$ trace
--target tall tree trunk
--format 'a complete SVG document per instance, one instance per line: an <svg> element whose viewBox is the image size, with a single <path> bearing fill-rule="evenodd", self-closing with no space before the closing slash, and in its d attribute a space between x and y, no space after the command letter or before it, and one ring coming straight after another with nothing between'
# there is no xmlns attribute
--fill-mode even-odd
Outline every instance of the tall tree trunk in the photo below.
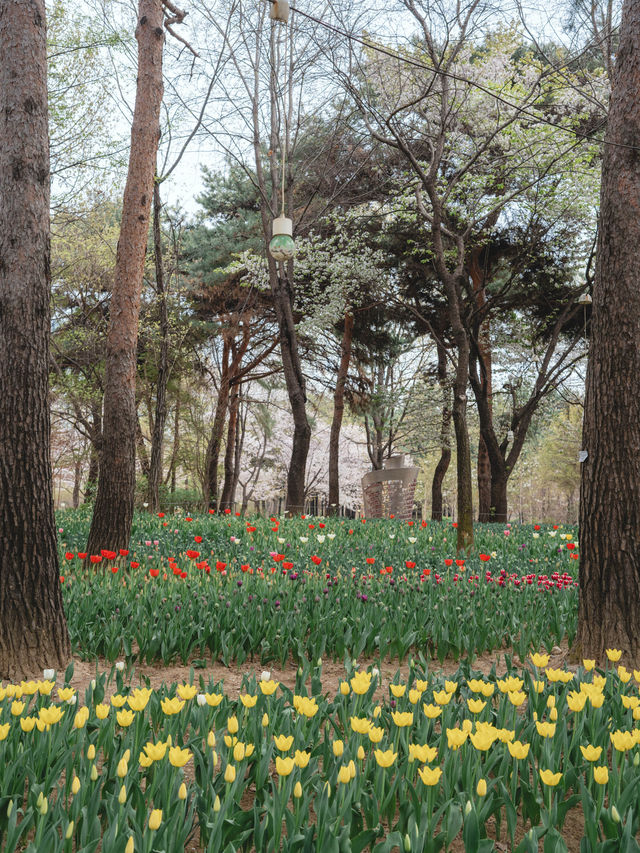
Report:
<svg viewBox="0 0 640 853"><path fill-rule="evenodd" d="M350 360L353 335L354 319L351 313L345 311L344 320L344 327L341 345L341 356L334 394L334 408L330 432L328 469L329 479L328 499L329 503L329 515L337 515L339 511L340 498L339 489L339 441L344 409L344 395Z"/></svg>
<svg viewBox="0 0 640 853"><path fill-rule="evenodd" d="M442 521L443 515L443 508L442 485L450 464L451 454L450 428L451 424L450 390L447 376L446 349L438 338L436 344L438 360L437 374L442 396L442 414L440 438L441 455L434 472L432 483L432 505L431 516L432 520Z"/></svg>
<svg viewBox="0 0 640 853"><path fill-rule="evenodd" d="M483 435L480 434L478 444L477 467L478 502L478 522L487 522L492 520L492 507L496 507L492 500L492 470L488 450ZM481 389L488 402L488 411L492 418L492 353L488 321L484 320L479 326L477 334L477 347L483 368L480 375ZM472 254L469 270L474 296L476 310L481 311L486 302L486 270L480 263L481 248L475 248Z"/></svg>
<svg viewBox="0 0 640 853"><path fill-rule="evenodd" d="M135 425L136 434L135 438L136 442L137 456L143 476L148 478L150 469L149 456L146 449L145 440L137 411Z"/></svg>
<svg viewBox="0 0 640 853"><path fill-rule="evenodd" d="M74 465L74 483L72 497L72 505L75 510L79 507L81 486L82 468L82 462L80 459L76 459Z"/></svg>
<svg viewBox="0 0 640 853"><path fill-rule="evenodd" d="M173 444L171 458L167 475L167 480L170 485L170 493L174 494L176 486L176 472L180 447L180 412L181 408L180 397L180 377L178 376L176 395L176 401L174 413L173 440Z"/></svg>
<svg viewBox="0 0 640 853"><path fill-rule="evenodd" d="M230 377L229 372L230 344L229 339L226 335L223 339L223 348L221 360L221 369L220 384L212 428L206 455L205 501L210 509L218 510L218 468L220 451L228 406Z"/></svg>
<svg viewBox="0 0 640 853"><path fill-rule="evenodd" d="M164 37L162 0L139 0L136 33L138 44L138 72L128 173L124 194L120 238L118 242L114 285L110 302L110 314L105 367L103 443L97 493L87 547L88 554L98 553L104 548L115 550L128 547L134 506L136 409L135 392L139 310L149 226L149 216L159 135L159 121L163 90L162 59Z"/></svg>
<svg viewBox="0 0 640 853"><path fill-rule="evenodd" d="M159 185L156 180L154 185L153 206L153 224L156 291L158 298L161 341L156 386L156 399L148 482L148 500L150 512L157 512L159 508L159 487L162 480L162 465L164 434L167 414L167 405L166 398L169 375L168 361L169 341L169 328L164 277L164 269L160 223L161 202Z"/></svg>
<svg viewBox="0 0 640 853"><path fill-rule="evenodd" d="M234 465L236 433L238 416L239 400L239 391L236 385L230 395L229 410L229 416L225 451L224 464L225 477L220 502L220 510L232 509L233 497Z"/></svg>
<svg viewBox="0 0 640 853"><path fill-rule="evenodd" d="M608 119L603 158L597 255L584 414L582 448L589 454L582 464L579 519L580 543L578 657L593 657L605 663L605 648L621 648L625 665L640 665L640 349L637 344L640 327L640 203L640 174L637 149L640 139L640 6L639 0L625 0Z"/></svg>
<svg viewBox="0 0 640 853"><path fill-rule="evenodd" d="M43 668L63 669L71 653L61 594L54 513L50 451L50 424L48 390L50 316L50 253L46 14L44 0L5 0L0 6L0 234L0 496L0 679L13 680L41 675Z"/></svg>

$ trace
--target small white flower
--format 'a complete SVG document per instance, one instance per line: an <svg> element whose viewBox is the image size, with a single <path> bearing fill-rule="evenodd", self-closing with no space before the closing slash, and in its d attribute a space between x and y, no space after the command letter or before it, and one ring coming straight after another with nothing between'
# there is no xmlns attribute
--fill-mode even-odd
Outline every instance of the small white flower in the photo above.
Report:
<svg viewBox="0 0 640 853"><path fill-rule="evenodd" d="M123 671L125 667L125 662L123 661L116 661L115 666L116 670L121 671Z"/></svg>
<svg viewBox="0 0 640 853"><path fill-rule="evenodd" d="M325 540L325 535L317 535L316 538L319 543L323 543Z"/></svg>
<svg viewBox="0 0 640 853"><path fill-rule="evenodd" d="M96 686L96 679L92 679L90 683L91 689L94 690L95 690Z"/></svg>
<svg viewBox="0 0 640 853"><path fill-rule="evenodd" d="M301 542L303 543L307 543L308 541L308 537L299 537Z"/></svg>
<svg viewBox="0 0 640 853"><path fill-rule="evenodd" d="M331 540L335 539L336 535L335 533L329 533L328 532L327 537Z"/></svg>
<svg viewBox="0 0 640 853"><path fill-rule="evenodd" d="M271 679L271 672L269 671L262 671L261 676L261 681L270 681Z"/></svg>
<svg viewBox="0 0 640 853"><path fill-rule="evenodd" d="M556 536L557 531L549 531L548 534L549 536L554 537Z"/></svg>
<svg viewBox="0 0 640 853"><path fill-rule="evenodd" d="M416 537L409 537L408 540L411 544L416 544L414 543L418 540L417 539Z"/></svg>
<svg viewBox="0 0 640 853"><path fill-rule="evenodd" d="M144 502L143 504L144 508L147 508L149 506L148 502Z"/></svg>
<svg viewBox="0 0 640 853"><path fill-rule="evenodd" d="M389 538L393 540L394 539L396 534L389 534Z"/></svg>
<svg viewBox="0 0 640 853"><path fill-rule="evenodd" d="M540 533L534 532L532 535L532 537L536 539L539 538Z"/></svg>
<svg viewBox="0 0 640 853"><path fill-rule="evenodd" d="M378 668L379 667L373 667L372 670L372 675L377 678L380 676L380 672Z"/></svg>
<svg viewBox="0 0 640 853"><path fill-rule="evenodd" d="M54 680L55 678L55 670L53 669L45 669L43 673L43 676L45 680Z"/></svg>
<svg viewBox="0 0 640 853"><path fill-rule="evenodd" d="M67 704L71 705L75 705L77 702L77 695L74 694L74 695L67 700Z"/></svg>
<svg viewBox="0 0 640 853"><path fill-rule="evenodd" d="M278 537L277 541L281 544L284 544L285 540L286 539L282 538Z"/></svg>
<svg viewBox="0 0 640 853"><path fill-rule="evenodd" d="M206 698L204 694L200 693L198 693L196 698L197 700L197 704L201 707L205 705L206 703Z"/></svg>

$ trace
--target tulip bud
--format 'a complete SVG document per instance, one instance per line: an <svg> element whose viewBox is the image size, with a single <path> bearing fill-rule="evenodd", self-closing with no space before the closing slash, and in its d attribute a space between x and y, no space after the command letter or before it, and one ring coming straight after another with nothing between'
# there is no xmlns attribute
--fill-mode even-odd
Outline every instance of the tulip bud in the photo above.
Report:
<svg viewBox="0 0 640 853"><path fill-rule="evenodd" d="M487 792L487 784L485 779L479 779L476 790L479 797L484 797Z"/></svg>
<svg viewBox="0 0 640 853"><path fill-rule="evenodd" d="M464 809L464 816L467 817L470 813L472 810L472 804L470 800L467 800L467 802Z"/></svg>
<svg viewBox="0 0 640 853"><path fill-rule="evenodd" d="M117 766L117 775L119 778L123 778L127 775L128 769L128 765L126 759L122 758L119 762Z"/></svg>
<svg viewBox="0 0 640 853"><path fill-rule="evenodd" d="M44 798L43 792L39 792L36 802L36 806L39 810L40 809Z"/></svg>
<svg viewBox="0 0 640 853"><path fill-rule="evenodd" d="M47 814L48 808L48 801L46 797L43 797L41 804L39 806L39 810L41 815L43 816Z"/></svg>
<svg viewBox="0 0 640 853"><path fill-rule="evenodd" d="M74 822L72 819L68 825L65 834L65 839L69 840L70 839L72 838L74 827Z"/></svg>
<svg viewBox="0 0 640 853"><path fill-rule="evenodd" d="M98 772L96 767L93 763L91 770L91 772L90 777L91 781L96 781L98 777Z"/></svg>
<svg viewBox="0 0 640 853"><path fill-rule="evenodd" d="M14 806L13 800L10 800L6 810L7 818L9 818L13 810L13 804Z"/></svg>
<svg viewBox="0 0 640 853"><path fill-rule="evenodd" d="M640 764L640 754L636 752L633 759L633 765L637 768Z"/></svg>
<svg viewBox="0 0 640 853"><path fill-rule="evenodd" d="M303 674L303 670L302 666L299 666L297 671L297 675L301 677Z"/></svg>
<svg viewBox="0 0 640 853"><path fill-rule="evenodd" d="M44 680L51 681L49 680L54 680L55 676L55 670L53 669L44 669L43 674Z"/></svg>
<svg viewBox="0 0 640 853"><path fill-rule="evenodd" d="M269 671L262 671L261 676L261 681L270 681L271 679L271 672Z"/></svg>
<svg viewBox="0 0 640 853"><path fill-rule="evenodd" d="M357 758L362 761L365 757L365 753L364 749L362 745L359 745L357 752Z"/></svg>
<svg viewBox="0 0 640 853"><path fill-rule="evenodd" d="M90 683L90 686L92 690L95 690L96 686L96 679L92 679Z"/></svg>
<svg viewBox="0 0 640 853"><path fill-rule="evenodd" d="M406 833L404 837L404 849L405 853L410 853L411 849L411 841L410 837L408 833Z"/></svg>
<svg viewBox="0 0 640 853"><path fill-rule="evenodd" d="M327 797L328 799L331 795L331 787L329 782L327 781L323 787L323 791L326 792Z"/></svg>
<svg viewBox="0 0 640 853"><path fill-rule="evenodd" d="M216 814L220 811L221 807L221 803L218 795L217 794L213 806L213 810Z"/></svg>
<svg viewBox="0 0 640 853"><path fill-rule="evenodd" d="M75 795L79 792L81 785L79 778L78 779L77 775L73 777L71 788L73 795Z"/></svg>
<svg viewBox="0 0 640 853"><path fill-rule="evenodd" d="M611 815L612 819L615 823L619 823L621 822L621 818L619 813L615 805L611 807Z"/></svg>
<svg viewBox="0 0 640 853"><path fill-rule="evenodd" d="M198 693L196 699L197 697L197 702L198 706L203 707L206 703L206 698L204 694L200 693Z"/></svg>
<svg viewBox="0 0 640 853"><path fill-rule="evenodd" d="M214 748L216 744L216 739L215 734L213 730L211 730L208 734L207 739L207 743L210 748Z"/></svg>
<svg viewBox="0 0 640 853"><path fill-rule="evenodd" d="M322 667L322 659L320 656L317 660L317 667L320 668Z"/></svg>
<svg viewBox="0 0 640 853"><path fill-rule="evenodd" d="M262 726L266 728L269 724L269 717L266 711L263 715L262 720Z"/></svg>
<svg viewBox="0 0 640 853"><path fill-rule="evenodd" d="M183 782L180 786L178 792L178 799L183 800L187 799L186 798L187 794L186 784Z"/></svg>
<svg viewBox="0 0 640 853"><path fill-rule="evenodd" d="M118 661L115 663L115 667L117 671L123 671L125 667L125 662L123 661Z"/></svg>
<svg viewBox="0 0 640 853"><path fill-rule="evenodd" d="M161 809L152 809L149 819L149 829L155 831L160 827L162 819L162 814L163 814Z"/></svg>
<svg viewBox="0 0 640 853"><path fill-rule="evenodd" d="M127 844L125 848L125 853L134 853L134 841L133 836L130 836L127 842Z"/></svg>
<svg viewBox="0 0 640 853"><path fill-rule="evenodd" d="M126 801L126 797L127 793L126 790L126 786L123 784L121 787L118 797L118 801L120 805L124 805Z"/></svg>
<svg viewBox="0 0 640 853"><path fill-rule="evenodd" d="M298 799L302 796L302 787L300 781L297 781L294 787L293 794L294 797Z"/></svg>
<svg viewBox="0 0 640 853"><path fill-rule="evenodd" d="M228 764L226 768L224 776L225 782L230 783L234 783L236 776L236 770L234 765Z"/></svg>
<svg viewBox="0 0 640 853"><path fill-rule="evenodd" d="M95 750L95 745L91 744L90 744L87 751L87 759L91 761L95 759L96 749Z"/></svg>

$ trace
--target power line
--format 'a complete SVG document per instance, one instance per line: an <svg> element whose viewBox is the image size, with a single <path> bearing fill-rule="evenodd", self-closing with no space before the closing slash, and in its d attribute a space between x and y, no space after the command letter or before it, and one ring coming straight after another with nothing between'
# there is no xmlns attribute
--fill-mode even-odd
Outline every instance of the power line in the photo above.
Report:
<svg viewBox="0 0 640 853"><path fill-rule="evenodd" d="M615 141L601 139L591 133L583 133L579 131L554 122L541 115L521 106L494 92L477 82L451 71L444 70L399 53L393 50L375 44L365 39L318 18L292 5L290 10L340 36L383 55L428 72L461 82L479 90L522 115L526 115L536 121L550 126L579 140L590 140L603 144L634 151L640 151L640 147ZM601 128L606 122L605 118L597 127ZM277 0L267 0L274 4Z"/></svg>

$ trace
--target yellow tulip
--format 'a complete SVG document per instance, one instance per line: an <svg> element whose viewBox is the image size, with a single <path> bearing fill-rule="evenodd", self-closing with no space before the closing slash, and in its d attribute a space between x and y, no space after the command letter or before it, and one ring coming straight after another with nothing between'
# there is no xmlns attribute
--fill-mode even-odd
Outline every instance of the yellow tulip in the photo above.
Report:
<svg viewBox="0 0 640 853"><path fill-rule="evenodd" d="M179 768L185 766L187 762L191 760L192 756L191 750L183 749L176 745L171 747L169 750L169 761L172 766Z"/></svg>
<svg viewBox="0 0 640 853"><path fill-rule="evenodd" d="M362 718L350 717L350 722L352 730L357 733L362 734L368 734L368 733L372 726L372 724L370 720L366 718Z"/></svg>
<svg viewBox="0 0 640 853"><path fill-rule="evenodd" d="M403 697L406 691L407 684L390 684L390 689L392 694L395 698L399 698Z"/></svg>
<svg viewBox="0 0 640 853"><path fill-rule="evenodd" d="M233 783L236 778L236 769L234 765L228 764L225 770L224 778L225 782L229 783Z"/></svg>
<svg viewBox="0 0 640 853"><path fill-rule="evenodd" d="M125 853L134 853L135 849L133 836L130 836L127 842L127 844L125 848Z"/></svg>
<svg viewBox="0 0 640 853"><path fill-rule="evenodd" d="M458 683L453 681L447 680L445 680L445 689L448 693L452 694L455 693L458 687Z"/></svg>
<svg viewBox="0 0 640 853"><path fill-rule="evenodd" d="M626 669L623 665L620 665L617 670L619 679L625 684L629 682L632 676L632 674L628 671Z"/></svg>
<svg viewBox="0 0 640 853"><path fill-rule="evenodd" d="M182 782L179 788L178 793L178 799L181 800L185 800L187 795L186 783Z"/></svg>
<svg viewBox="0 0 640 853"><path fill-rule="evenodd" d="M513 676L509 676L508 678L502 680L498 679L497 684L500 691L504 693L514 692L522 690L524 683L522 679Z"/></svg>
<svg viewBox="0 0 640 853"><path fill-rule="evenodd" d="M423 764L435 761L438 751L436 747L431 747L426 744L421 745L413 744L409 744L409 762L413 762L415 760Z"/></svg>
<svg viewBox="0 0 640 853"><path fill-rule="evenodd" d="M478 781L476 789L477 794L480 798L486 796L487 790L487 785L486 780L483 778Z"/></svg>
<svg viewBox="0 0 640 853"><path fill-rule="evenodd" d="M319 710L316 700L312 698L298 696L294 696L293 703L295 708L298 713L308 718L312 718Z"/></svg>
<svg viewBox="0 0 640 853"><path fill-rule="evenodd" d="M137 712L142 712L146 707L148 703L150 697L144 695L138 694L132 694L127 697L127 702L131 710Z"/></svg>
<svg viewBox="0 0 640 853"><path fill-rule="evenodd" d="M275 762L276 771L279 776L288 776L292 771L295 765L294 759L290 757L281 758L281 756L277 756Z"/></svg>
<svg viewBox="0 0 640 853"><path fill-rule="evenodd" d="M263 695L272 695L277 689L279 685L278 681L273 680L259 681L259 687Z"/></svg>
<svg viewBox="0 0 640 853"><path fill-rule="evenodd" d="M524 744L518 740L512 742L508 742L507 744L510 755L517 760L523 760L527 758L531 744Z"/></svg>
<svg viewBox="0 0 640 853"><path fill-rule="evenodd" d="M426 716L430 719L434 719L441 715L442 709L437 705L427 704L423 703L423 711Z"/></svg>
<svg viewBox="0 0 640 853"><path fill-rule="evenodd" d="M635 745L635 737L632 732L617 730L617 731L610 733L610 740L614 747L618 751L626 751L632 749Z"/></svg>
<svg viewBox="0 0 640 853"><path fill-rule="evenodd" d="M338 739L333 741L332 746L333 755L336 757L342 756L344 749L344 744L342 740Z"/></svg>
<svg viewBox="0 0 640 853"><path fill-rule="evenodd" d="M32 731L36 724L36 718L32 716L25 717L20 717L20 724L22 731L27 733Z"/></svg>
<svg viewBox="0 0 640 853"><path fill-rule="evenodd" d="M79 779L77 775L74 775L71 786L71 790L73 795L76 795L79 791L81 787L81 784Z"/></svg>
<svg viewBox="0 0 640 853"><path fill-rule="evenodd" d="M135 717L134 712L127 709L123 709L116 712L116 716L117 720L119 726L123 727L127 727L131 725Z"/></svg>
<svg viewBox="0 0 640 853"><path fill-rule="evenodd" d="M640 698L636 696L628 696L622 695L621 697L622 703L625 709L629 710L630 709L632 710L636 708L640 705Z"/></svg>
<svg viewBox="0 0 640 853"><path fill-rule="evenodd" d="M197 688L195 685L185 684L178 684L176 690L180 699L187 701L193 699L197 692Z"/></svg>
<svg viewBox="0 0 640 853"><path fill-rule="evenodd" d="M118 762L117 769L117 775L119 778L123 778L127 775L128 769L128 764L127 759L123 758Z"/></svg>
<svg viewBox="0 0 640 853"><path fill-rule="evenodd" d="M341 681L340 686L340 693L345 696L350 694L350 690L349 683L345 681Z"/></svg>
<svg viewBox="0 0 640 853"><path fill-rule="evenodd" d="M392 712L392 717L394 724L398 727L405 727L409 726L413 724L413 712L397 712Z"/></svg>
<svg viewBox="0 0 640 853"><path fill-rule="evenodd" d="M606 766L594 766L593 771L594 781L600 785L604 785L608 783L609 775L608 767Z"/></svg>
<svg viewBox="0 0 640 853"><path fill-rule="evenodd" d="M266 711L263 715L262 720L262 725L265 729L269 724L269 717Z"/></svg>
<svg viewBox="0 0 640 853"><path fill-rule="evenodd" d="M446 691L434 691L433 696L436 703L441 706L448 704L453 694Z"/></svg>
<svg viewBox="0 0 640 853"><path fill-rule="evenodd" d="M451 729L446 729L448 747L453 750L455 750L462 746L466 741L469 733L458 728L453 728Z"/></svg>
<svg viewBox="0 0 640 853"><path fill-rule="evenodd" d="M58 706L48 706L50 707L40 709L39 716L40 721L46 725L53 725L59 722L64 714L64 711Z"/></svg>
<svg viewBox="0 0 640 853"><path fill-rule="evenodd" d="M301 798L303 793L302 788L300 781L297 781L294 787L293 792L293 796L297 799Z"/></svg>
<svg viewBox="0 0 640 853"><path fill-rule="evenodd" d="M256 705L257 701L257 695L244 694L239 697L242 703L245 708L252 708Z"/></svg>
<svg viewBox="0 0 640 853"><path fill-rule="evenodd" d="M123 783L122 785L118 796L118 801L120 805L124 805L126 802L126 795L127 797L126 787Z"/></svg>
<svg viewBox="0 0 640 853"><path fill-rule="evenodd" d="M432 768L425 766L418 771L422 781L425 786L434 786L438 784L442 775L442 771L440 767Z"/></svg>
<svg viewBox="0 0 640 853"><path fill-rule="evenodd" d="M160 826L162 821L162 809L153 809L150 815L149 820L149 829L153 831L157 830Z"/></svg>
<svg viewBox="0 0 640 853"><path fill-rule="evenodd" d="M284 752L288 751L291 747L294 740L293 736L287 736L282 734L274 737L273 738L276 746L278 750Z"/></svg>
<svg viewBox="0 0 640 853"><path fill-rule="evenodd" d="M546 667L549 661L550 657L549 655L540 654L536 653L531 653L530 657L533 664L536 668L542 668Z"/></svg>
<svg viewBox="0 0 640 853"><path fill-rule="evenodd" d="M417 679L416 682L416 689L423 693L427 690L428 685L428 681L427 680L423 680Z"/></svg>
<svg viewBox="0 0 640 853"><path fill-rule="evenodd" d="M111 705L116 708L122 708L127 701L127 697L123 696L119 694L115 694L115 695L111 697Z"/></svg>
<svg viewBox="0 0 640 853"><path fill-rule="evenodd" d="M604 693L593 693L588 696L591 706L596 709L602 707L604 700Z"/></svg>
<svg viewBox="0 0 640 853"><path fill-rule="evenodd" d="M72 699L75 695L76 691L72 687L60 688L57 690L60 701L67 702Z"/></svg>
<svg viewBox="0 0 640 853"><path fill-rule="evenodd" d="M208 693L204 693L205 699L208 706L213 707L217 707L222 701L224 697L224 694Z"/></svg>
<svg viewBox="0 0 640 853"><path fill-rule="evenodd" d="M43 696L49 696L51 693L56 682L49 680L44 680L42 681L38 681L37 684L38 692Z"/></svg>
<svg viewBox="0 0 640 853"><path fill-rule="evenodd" d="M358 671L350 681L351 687L356 695L363 695L367 693L370 687L372 678L372 674L365 671Z"/></svg>
<svg viewBox="0 0 640 853"><path fill-rule="evenodd" d="M164 714L168 716L177 714L185 707L185 700L180 700L177 696L172 698L165 698L161 700L161 707Z"/></svg>
<svg viewBox="0 0 640 853"><path fill-rule="evenodd" d="M384 735L384 728L380 727L371 726L368 731L368 736L370 741L375 744L379 743L382 739Z"/></svg>
<svg viewBox="0 0 640 853"><path fill-rule="evenodd" d="M310 752L303 750L295 750L294 759L295 765L301 769L306 768L309 762L310 758Z"/></svg>
<svg viewBox="0 0 640 853"><path fill-rule="evenodd" d="M594 669L596 664L596 660L594 659L583 659L582 663L586 671L590 671Z"/></svg>
<svg viewBox="0 0 640 853"><path fill-rule="evenodd" d="M596 747L590 744L586 746L580 745L580 749L585 760L592 762L596 761L599 759L602 752L602 747Z"/></svg>
<svg viewBox="0 0 640 853"><path fill-rule="evenodd" d="M553 773L549 768L544 770L540 770L540 778L544 784L550 787L556 786L560 781L562 777L562 772Z"/></svg>
<svg viewBox="0 0 640 853"><path fill-rule="evenodd" d="M20 716L26 707L26 703L21 701L13 701L11 705L11 714L14 716Z"/></svg>
<svg viewBox="0 0 640 853"><path fill-rule="evenodd" d="M499 741L503 743L508 743L514 740L515 735L515 731L503 728L497 730L496 734Z"/></svg>
<svg viewBox="0 0 640 853"><path fill-rule="evenodd" d="M96 717L101 720L106 719L109 713L110 707L109 705L100 703L95 706Z"/></svg>
<svg viewBox="0 0 640 853"><path fill-rule="evenodd" d="M239 728L238 720L236 716L230 716L227 721L227 729L229 733L233 735L237 733Z"/></svg>
<svg viewBox="0 0 640 853"><path fill-rule="evenodd" d="M383 768L388 768L394 763L397 757L397 753L393 753L393 749L389 749L384 751L377 749L373 752L378 765Z"/></svg>
<svg viewBox="0 0 640 853"><path fill-rule="evenodd" d="M246 749L245 744L241 742L237 742L233 748L233 755L234 761L238 762L242 761L245 757L246 753Z"/></svg>
<svg viewBox="0 0 640 853"><path fill-rule="evenodd" d="M168 743L160 741L156 743L148 742L143 748L146 755L151 761L159 761L163 759L166 753Z"/></svg>
<svg viewBox="0 0 640 853"><path fill-rule="evenodd" d="M351 774L348 766L342 765L339 770L337 779L338 783L346 784L351 781Z"/></svg>
<svg viewBox="0 0 640 853"><path fill-rule="evenodd" d="M470 712L476 714L480 713L486 706L486 701L479 699L473 699L469 698L467 701L468 708Z"/></svg>
<svg viewBox="0 0 640 853"><path fill-rule="evenodd" d="M88 707L84 706L77 712L74 718L73 727L76 729L82 729L85 725L88 719L89 715L89 711Z"/></svg>
<svg viewBox="0 0 640 853"><path fill-rule="evenodd" d="M539 735L543 737L548 738L554 737L556 730L556 723L544 722L536 721L536 727Z"/></svg>
<svg viewBox="0 0 640 853"><path fill-rule="evenodd" d="M507 695L510 703L516 707L520 707L526 699L526 694L522 691L510 691Z"/></svg>
<svg viewBox="0 0 640 853"><path fill-rule="evenodd" d="M8 735L9 730L10 726L10 722L5 724L0 724L0 741L3 741Z"/></svg>
<svg viewBox="0 0 640 853"><path fill-rule="evenodd" d="M579 712L583 710L588 696L584 693L580 693L575 691L570 691L567 696L567 704L570 710L574 712Z"/></svg>
<svg viewBox="0 0 640 853"><path fill-rule="evenodd" d="M91 761L95 760L96 751L95 746L94 744L90 744L87 750L87 759Z"/></svg>
<svg viewBox="0 0 640 853"><path fill-rule="evenodd" d="M543 692L545 685L544 681L535 680L534 679L532 683L534 691L539 694Z"/></svg>
<svg viewBox="0 0 640 853"><path fill-rule="evenodd" d="M492 746L496 739L496 734L492 731L488 729L481 729L474 734L470 732L469 737L475 749L479 751L486 751Z"/></svg>
<svg viewBox="0 0 640 853"><path fill-rule="evenodd" d="M610 662L616 662L621 659L622 651L618 649L605 649L606 654Z"/></svg>
<svg viewBox="0 0 640 853"><path fill-rule="evenodd" d="M357 754L357 758L362 761L365 757L365 753L364 749L362 745L358 746Z"/></svg>

